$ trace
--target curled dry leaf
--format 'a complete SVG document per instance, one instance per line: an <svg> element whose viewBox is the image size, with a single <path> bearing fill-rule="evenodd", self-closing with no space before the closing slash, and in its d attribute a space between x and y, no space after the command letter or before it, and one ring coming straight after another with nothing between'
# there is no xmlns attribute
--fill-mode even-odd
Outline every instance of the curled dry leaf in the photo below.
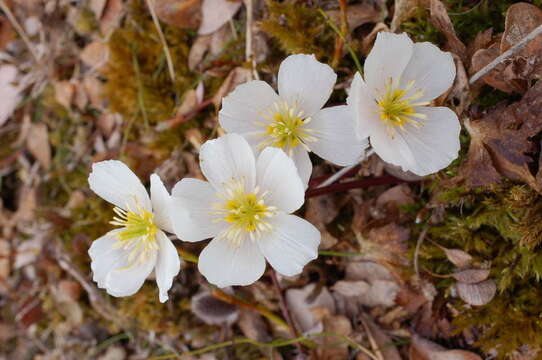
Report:
<svg viewBox="0 0 542 360"><path fill-rule="evenodd" d="M166 23L183 29L194 29L198 27L201 21L201 0L155 0L155 10L158 17Z"/></svg>
<svg viewBox="0 0 542 360"><path fill-rule="evenodd" d="M65 108L69 110L75 94L75 84L70 81L59 81L54 84L55 94L55 100L61 105Z"/></svg>
<svg viewBox="0 0 542 360"><path fill-rule="evenodd" d="M216 109L219 109L223 98L236 88L239 85L246 82L251 79L251 71L248 69L240 67L236 67L230 72L219 89L213 97L213 103Z"/></svg>
<svg viewBox="0 0 542 360"><path fill-rule="evenodd" d="M471 137L471 142L467 158L463 164L460 173L466 181L466 185L470 187L487 186L498 182L501 175L515 181L525 182L538 192L542 192L542 171L535 169L536 173L532 173L530 167L538 164L538 158L532 158L529 154L539 157L538 145L534 139L542 130L542 83L538 82L528 91L521 100L508 106L500 105L489 112L480 120L466 121L465 125Z"/></svg>
<svg viewBox="0 0 542 360"><path fill-rule="evenodd" d="M362 315L360 318L364 326L371 343L372 347L374 351L377 355L379 359L386 360L402 360L399 352L394 344L392 339L378 326L370 319Z"/></svg>
<svg viewBox="0 0 542 360"><path fill-rule="evenodd" d="M466 252L460 249L450 249L440 246L439 247L440 249L444 251L448 260L456 266L460 268L464 268L470 265L472 261L472 256Z"/></svg>
<svg viewBox="0 0 542 360"><path fill-rule="evenodd" d="M316 284L312 283L300 289L290 289L286 291L286 302L296 322L303 333L321 331L323 325L315 315L312 309L319 308L324 308L328 310L330 314L335 314L335 303L333 298L327 288L316 289Z"/></svg>
<svg viewBox="0 0 542 360"><path fill-rule="evenodd" d="M431 0L395 0L394 13L391 23L390 27L392 32L396 32L399 28L402 23L409 18L416 12L417 8L421 7L428 8L430 4Z"/></svg>
<svg viewBox="0 0 542 360"><path fill-rule="evenodd" d="M482 282L487 279L490 273L490 269L464 269L466 270L461 270L450 275L460 282L469 284Z"/></svg>
<svg viewBox="0 0 542 360"><path fill-rule="evenodd" d="M124 5L123 0L108 0L103 12L102 16L100 20L100 29L103 35L107 35L117 28L124 14Z"/></svg>
<svg viewBox="0 0 542 360"><path fill-rule="evenodd" d="M210 325L230 325L237 321L239 314L239 310L237 306L225 302L217 298L207 291L203 291L192 298L191 307L192 312L201 320Z"/></svg>
<svg viewBox="0 0 542 360"><path fill-rule="evenodd" d="M431 23L441 31L445 36L447 41L447 45L452 52L458 56L464 61L466 61L467 48L463 43L457 36L452 23L447 12L446 8L443 3L439 0L431 0L430 9L430 19Z"/></svg>
<svg viewBox="0 0 542 360"><path fill-rule="evenodd" d="M464 65L460 58L454 54L453 56L456 67L456 77L453 85L449 92L443 96L454 107L456 113L457 113L460 117L469 106L471 102L471 92L470 88L468 75Z"/></svg>
<svg viewBox="0 0 542 360"><path fill-rule="evenodd" d="M198 30L200 35L210 34L217 30L234 16L241 6L242 2L240 1L216 0L202 0L202 4L201 8L202 12L202 20Z"/></svg>
<svg viewBox="0 0 542 360"><path fill-rule="evenodd" d="M42 123L31 124L29 131L27 139L27 149L38 161L44 170L50 168L51 158L51 150L48 135L48 130L46 124Z"/></svg>
<svg viewBox="0 0 542 360"><path fill-rule="evenodd" d="M92 70L100 71L107 63L109 59L110 53L109 47L107 43L102 41L95 41L90 43L84 48L80 54L80 58L85 65L89 66Z"/></svg>
<svg viewBox="0 0 542 360"><path fill-rule="evenodd" d="M384 20L387 16L388 12L384 1L369 1L365 0L358 4L349 5L347 9L347 22L351 31L364 24L369 23L378 23ZM341 11L337 9L338 10L328 10L326 12L336 25L340 23Z"/></svg>
<svg viewBox="0 0 542 360"><path fill-rule="evenodd" d="M409 351L409 359L412 360L482 360L482 358L476 354L465 350L449 350L433 342L423 338L416 334L413 335Z"/></svg>
<svg viewBox="0 0 542 360"><path fill-rule="evenodd" d="M494 280L490 279L479 283L472 284L460 282L456 283L456 288L459 296L462 300L471 305L478 306L482 306L488 304L492 300L495 295L496 291L496 284Z"/></svg>

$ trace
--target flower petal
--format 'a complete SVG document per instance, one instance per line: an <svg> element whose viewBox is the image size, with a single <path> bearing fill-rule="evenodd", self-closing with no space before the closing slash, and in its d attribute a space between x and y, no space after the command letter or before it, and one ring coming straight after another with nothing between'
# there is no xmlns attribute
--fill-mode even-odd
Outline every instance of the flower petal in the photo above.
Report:
<svg viewBox="0 0 542 360"><path fill-rule="evenodd" d="M257 160L257 185L263 191L268 193L265 199L266 204L277 207L281 211L288 213L293 212L302 206L305 195L304 186L299 175L296 167L292 159L288 157L284 151L278 148L272 147L267 147L262 151Z"/></svg>
<svg viewBox="0 0 542 360"><path fill-rule="evenodd" d="M312 163L310 159L309 155L306 149L301 146L297 146L292 150L291 157L295 164L305 189L308 187L308 183L312 173Z"/></svg>
<svg viewBox="0 0 542 360"><path fill-rule="evenodd" d="M247 133L257 131L262 131L265 129L257 124L263 121L262 114L266 113L268 109L272 108L273 104L279 101L279 97L271 87L265 81L254 80L237 86L238 87L222 100L222 108L219 113L219 120L220 124L227 132L242 133Z"/></svg>
<svg viewBox="0 0 542 360"><path fill-rule="evenodd" d="M331 95L337 77L332 68L327 65L320 62L312 55L297 54L288 56L281 64L278 75L278 84L279 94L282 99L290 103L297 101L306 116L311 116L323 107Z"/></svg>
<svg viewBox="0 0 542 360"><path fill-rule="evenodd" d="M216 222L212 214L215 210L212 208L219 200L216 196L216 191L209 183L201 180L189 178L184 178L173 187L172 191L172 195L170 219L172 221L174 232L181 240L191 242L199 241L216 236L225 226L223 222Z"/></svg>
<svg viewBox="0 0 542 360"><path fill-rule="evenodd" d="M416 166L416 160L411 150L405 140L404 134L401 130L396 131L392 137L387 129L385 124L377 118L370 119L371 134L370 141L372 148L381 159L386 162L397 166L401 166L403 170L408 170Z"/></svg>
<svg viewBox="0 0 542 360"><path fill-rule="evenodd" d="M198 269L206 278L211 283L219 287L224 287L236 285L243 286L251 284L260 278L263 274L265 270L265 261L264 257L259 250L255 242L246 238L241 240L241 245L237 246L233 244L225 238L217 237L212 240L203 250L199 256Z"/></svg>
<svg viewBox="0 0 542 360"><path fill-rule="evenodd" d="M164 232L158 230L156 237L157 242L159 247L156 264L155 271L157 285L159 289L159 298L162 303L168 300L168 292L172 285L173 279L180 271L180 261L179 256L175 247L171 241Z"/></svg>
<svg viewBox="0 0 542 360"><path fill-rule="evenodd" d="M346 106L335 106L326 108L313 115L311 122L306 127L312 130L311 134L318 140L308 143L311 150L322 158L340 166L346 166L354 164L360 161L363 156L368 145L368 138L360 140L355 132L354 116L352 109Z"/></svg>
<svg viewBox="0 0 542 360"><path fill-rule="evenodd" d="M152 211L151 203L147 191L139 179L123 162L115 160L108 160L92 164L92 173L88 177L89 187L99 196L110 203L118 207L127 210L129 206L132 209L137 209L138 205L148 211Z"/></svg>
<svg viewBox="0 0 542 360"><path fill-rule="evenodd" d="M170 208L171 204L171 197L165 187L160 177L156 174L152 174L150 178L150 188L152 207L153 207L154 221L159 228L171 233L173 233L173 228L172 223L169 217L171 212Z"/></svg>
<svg viewBox="0 0 542 360"><path fill-rule="evenodd" d="M414 86L415 89L423 91L423 96L417 101L430 101L436 98L442 94L452 86L456 75L456 67L452 55L448 52L443 52L436 46L428 42L414 43L414 51L409 63L406 67L401 78L404 88L411 81L415 81Z"/></svg>
<svg viewBox="0 0 542 360"><path fill-rule="evenodd" d="M405 128L406 132L404 138L415 159L415 165L406 169L418 175L423 176L434 173L448 166L453 160L457 158L460 147L459 134L460 136L461 127L456 114L450 109L446 107L422 107L417 110L428 117L423 122L421 127L415 127L411 125Z"/></svg>
<svg viewBox="0 0 542 360"><path fill-rule="evenodd" d="M265 235L256 242L267 260L275 270L283 275L290 276L296 275L302 272L304 266L309 262L317 258L321 235L317 228L307 221L294 215L286 215L282 214L275 217L270 221L274 229Z"/></svg>
<svg viewBox="0 0 542 360"><path fill-rule="evenodd" d="M357 72L354 77L351 86L347 99L347 106L350 107L354 117L354 125L356 133L359 139L365 139L370 133L370 119L373 118L376 111L376 104L373 92L366 85L359 72Z"/></svg>
<svg viewBox="0 0 542 360"><path fill-rule="evenodd" d="M88 251L91 261L91 267L93 274L93 280L97 283L99 288L105 288L105 281L107 275L111 270L122 266L126 255L122 249L116 249L112 246L117 242L116 234L122 230L116 229L107 233L94 241Z"/></svg>
<svg viewBox="0 0 542 360"><path fill-rule="evenodd" d="M154 268L156 263L157 255L157 251L154 251L145 263L132 266L128 266L128 252L125 252L124 263L122 267L114 269L107 274L106 279L105 286L108 293L109 294L116 297L129 296L135 294L141 287Z"/></svg>
<svg viewBox="0 0 542 360"><path fill-rule="evenodd" d="M368 86L372 91L377 90L383 90L388 79L399 80L401 75L412 57L413 51L413 43L406 33L399 34L395 34L387 32L379 32L377 36L375 43L364 64L364 79Z"/></svg>
<svg viewBox="0 0 542 360"><path fill-rule="evenodd" d="M201 169L206 178L217 190L223 189L223 185L233 180L239 180L244 179L245 183L245 189L249 191L253 189L255 182L255 159L253 151L247 141L241 136L237 134L231 133L216 139L205 142L200 149L200 163Z"/></svg>

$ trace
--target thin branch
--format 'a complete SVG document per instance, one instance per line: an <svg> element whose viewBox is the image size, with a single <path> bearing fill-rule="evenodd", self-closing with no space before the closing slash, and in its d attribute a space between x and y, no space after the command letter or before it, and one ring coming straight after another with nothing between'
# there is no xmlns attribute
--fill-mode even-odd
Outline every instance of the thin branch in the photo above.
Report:
<svg viewBox="0 0 542 360"><path fill-rule="evenodd" d="M340 28L342 34L348 34L347 7L347 0L338 0L340 8L340 14L341 30ZM335 42L335 51L334 56L332 62L332 67L336 67L340 61L343 51L344 44L345 42L344 37L338 35Z"/></svg>
<svg viewBox="0 0 542 360"><path fill-rule="evenodd" d="M175 72L172 59L171 54L164 35L157 16L154 7L154 0L146 0L148 6L154 23L164 50L165 55L170 77L173 83L175 82Z"/></svg>
<svg viewBox="0 0 542 360"><path fill-rule="evenodd" d="M511 48L496 58L491 62L484 67L471 77L469 84L473 84L496 67L498 65L506 60L526 46L527 44L539 35L542 34L542 25L540 25L536 28L519 42Z"/></svg>
<svg viewBox="0 0 542 360"><path fill-rule="evenodd" d="M311 189L309 188L306 192L305 196L307 198L333 193L345 191L353 189L361 188L365 188L371 186L402 183L406 181L388 175L380 177L357 180L335 184L330 185L328 186Z"/></svg>
<svg viewBox="0 0 542 360"><path fill-rule="evenodd" d="M203 101L197 105L194 109L185 115L181 115L166 121L158 124L156 128L157 131L161 131L172 128L180 124L190 120L194 117L205 108L213 103L212 99L208 99Z"/></svg>
<svg viewBox="0 0 542 360"><path fill-rule="evenodd" d="M359 164L357 163L343 168L338 171L332 175L316 186L316 188L320 188L328 186L332 184L351 173L352 171L353 170L358 168Z"/></svg>
<svg viewBox="0 0 542 360"><path fill-rule="evenodd" d="M245 51L246 61L251 63L252 75L254 79L259 80L259 76L256 69L256 65L253 50L253 0L245 0L246 14L246 38Z"/></svg>
<svg viewBox="0 0 542 360"><path fill-rule="evenodd" d="M37 53L34 47L23 28L19 23L9 8L5 3L4 0L0 0L0 7L7 17L27 47L36 62L39 62L39 58Z"/></svg>
<svg viewBox="0 0 542 360"><path fill-rule="evenodd" d="M283 295L275 270L271 268L271 276L273 284L276 290L277 294L279 298L279 305L284 318L285 318L288 325L293 338L298 338L298 332L294 322L292 318ZM295 343L296 348L300 354L304 354L303 349L299 343Z"/></svg>
<svg viewBox="0 0 542 360"><path fill-rule="evenodd" d="M425 238L428 230L428 226L426 225L425 225L420 234L418 238L415 250L414 257L414 268L416 275L417 279L420 279L419 267L418 262L419 252Z"/></svg>

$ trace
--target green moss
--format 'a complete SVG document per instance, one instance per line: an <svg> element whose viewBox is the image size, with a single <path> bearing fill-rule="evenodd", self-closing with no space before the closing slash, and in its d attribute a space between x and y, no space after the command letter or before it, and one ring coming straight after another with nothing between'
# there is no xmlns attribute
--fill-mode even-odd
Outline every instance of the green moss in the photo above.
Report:
<svg viewBox="0 0 542 360"><path fill-rule="evenodd" d="M436 243L449 248L459 248L470 253L478 263L487 262L491 264L491 277L497 282L498 292L495 298L487 306L462 309L453 322L459 330L475 327L482 329L477 345L486 352L498 345L500 359L525 343L537 347L542 345L542 322L540 318L542 311L542 288L540 282L542 275L542 198L533 190L526 186L506 184L489 190L468 191L462 188L447 189L438 194L439 201L448 206L444 217L445 221L443 225L430 228L429 234ZM426 242L423 251L423 265L434 273L449 274L454 270L452 264L446 260L444 253L431 242ZM438 288L448 288L454 283L448 279L438 282ZM459 299L448 299L460 308L463 304Z"/></svg>
<svg viewBox="0 0 542 360"><path fill-rule="evenodd" d="M410 19L406 21L401 24L401 30L409 34L414 39L417 41L427 41L431 42L435 44L439 44L443 41L444 37L440 32L429 20L429 10L421 7L417 8L414 14Z"/></svg>
<svg viewBox="0 0 542 360"><path fill-rule="evenodd" d="M295 0L287 0L282 2L267 0L268 12L268 17L261 22L261 28L278 42L283 51L288 54L299 53L314 54L320 59L329 59L333 53L335 35L332 30L325 22L318 10L301 3Z"/></svg>

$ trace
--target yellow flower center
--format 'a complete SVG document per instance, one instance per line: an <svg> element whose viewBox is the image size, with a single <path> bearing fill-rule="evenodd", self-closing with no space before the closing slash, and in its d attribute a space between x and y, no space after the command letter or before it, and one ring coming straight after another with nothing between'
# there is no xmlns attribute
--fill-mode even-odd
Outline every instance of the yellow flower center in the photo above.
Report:
<svg viewBox="0 0 542 360"><path fill-rule="evenodd" d="M110 223L113 225L122 227L123 229L117 233L118 242L113 246L116 248L130 249L128 260L130 266L145 262L154 250L159 249L156 240L156 234L158 229L154 222L154 215L150 212L143 209L138 205L136 212L130 209L126 210L116 207L113 209L116 215Z"/></svg>
<svg viewBox="0 0 542 360"><path fill-rule="evenodd" d="M417 127L422 125L418 119L425 119L425 115L417 112L415 107L427 105L430 102L415 102L424 95L420 89L413 94L409 94L414 85L414 81L411 81L406 88L402 89L394 87L392 79L390 77L386 83L384 94L377 102L380 118L387 126L393 136L396 127L403 128L407 123Z"/></svg>
<svg viewBox="0 0 542 360"><path fill-rule="evenodd" d="M224 221L230 224L222 234L225 237L234 245L239 246L245 235L249 236L251 240L255 240L259 238L263 232L270 230L272 226L267 220L275 214L276 208L265 204L266 193L260 193L259 189L256 187L253 192L245 192L244 181L233 181L226 185L224 193L219 196L225 201L220 204L215 204L215 215L219 215L216 221Z"/></svg>
<svg viewBox="0 0 542 360"><path fill-rule="evenodd" d="M302 110L298 109L298 105L291 105L284 101L281 101L274 104L272 108L268 110L268 114L261 114L266 121L258 124L264 127L264 131L260 134L266 138L259 144L260 148L271 146L290 150L300 145L307 147L305 143L317 140L316 138L310 135L311 130L304 127L311 121L311 117L303 118L304 114Z"/></svg>

